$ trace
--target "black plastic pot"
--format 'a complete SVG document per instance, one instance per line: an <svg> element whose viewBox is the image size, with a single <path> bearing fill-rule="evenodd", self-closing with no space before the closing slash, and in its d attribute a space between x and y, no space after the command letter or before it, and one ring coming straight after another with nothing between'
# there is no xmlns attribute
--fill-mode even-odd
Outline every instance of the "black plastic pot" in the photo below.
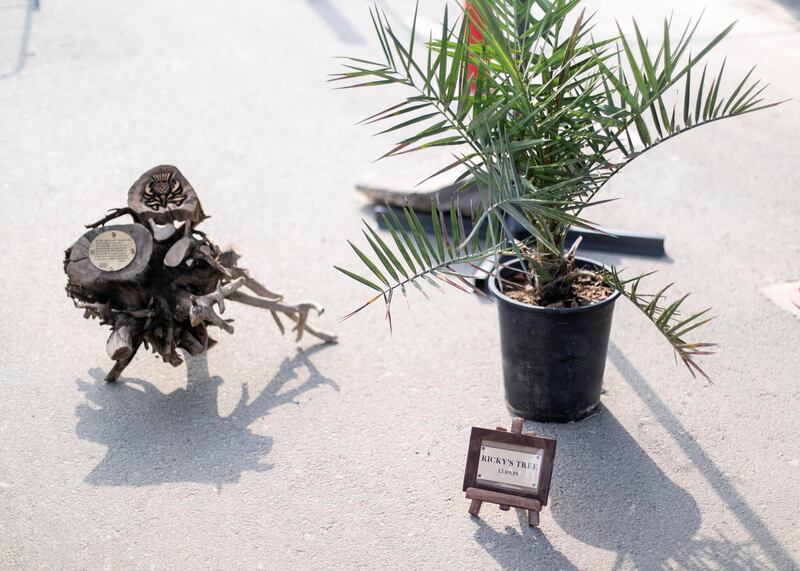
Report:
<svg viewBox="0 0 800 571"><path fill-rule="evenodd" d="M567 422L581 419L592 413L599 405L614 304L619 295L617 291L601 302L577 308L546 308L528 305L514 300L503 294L496 279L489 279L489 287L497 302L498 307L506 400L509 410L514 414L528 419L545 422ZM578 258L579 267L593 268L602 267L599 263L588 259ZM503 269L500 276L505 277L514 270ZM513 267L520 262L509 263Z"/></svg>

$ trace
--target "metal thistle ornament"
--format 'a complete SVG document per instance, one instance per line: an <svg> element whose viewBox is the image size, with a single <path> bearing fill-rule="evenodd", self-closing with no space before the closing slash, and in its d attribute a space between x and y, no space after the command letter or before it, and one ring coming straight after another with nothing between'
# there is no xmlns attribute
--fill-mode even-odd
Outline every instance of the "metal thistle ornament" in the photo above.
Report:
<svg viewBox="0 0 800 571"><path fill-rule="evenodd" d="M181 350L195 356L203 353L216 343L209 335L208 326L214 326L233 334L232 319L222 319L228 300L268 310L281 332L285 331L281 316L293 322L297 342L306 333L328 342L336 342L335 336L316 329L308 323L310 313L322 314L324 308L316 302L285 303L281 294L271 291L238 265L240 256L233 247L221 249L196 227L207 217L193 188L176 167L163 164L144 173L129 190L127 207L114 209L104 218L86 227L91 229L65 251L64 269L68 278L66 291L77 307L84 310L84 318L96 318L113 329L106 345L108 356L116 362L105 378L110 382L116 381L142 345L175 367L182 363ZM105 226L108 221L130 214L133 224Z"/></svg>
<svg viewBox="0 0 800 571"><path fill-rule="evenodd" d="M173 172L159 172L152 175L143 190L143 196L145 204L149 207L157 211L162 208L167 209L171 204L180 207L187 198L183 190L180 180L173 178Z"/></svg>

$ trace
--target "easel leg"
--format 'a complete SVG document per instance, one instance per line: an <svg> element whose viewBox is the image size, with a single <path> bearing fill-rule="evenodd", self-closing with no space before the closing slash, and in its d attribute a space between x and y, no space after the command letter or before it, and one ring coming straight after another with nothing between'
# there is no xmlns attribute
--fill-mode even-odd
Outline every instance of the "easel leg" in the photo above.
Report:
<svg viewBox="0 0 800 571"><path fill-rule="evenodd" d="M479 514L480 508L481 510L482 501L473 499L471 502L468 512L472 515L477 517Z"/></svg>
<svg viewBox="0 0 800 571"><path fill-rule="evenodd" d="M535 510L528 510L528 523L530 527L535 527L539 525L539 512Z"/></svg>

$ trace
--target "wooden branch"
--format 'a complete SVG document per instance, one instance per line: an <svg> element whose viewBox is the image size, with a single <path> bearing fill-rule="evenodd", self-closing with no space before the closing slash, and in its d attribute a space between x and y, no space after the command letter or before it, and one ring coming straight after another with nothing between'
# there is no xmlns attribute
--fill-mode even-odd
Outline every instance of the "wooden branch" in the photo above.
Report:
<svg viewBox="0 0 800 571"><path fill-rule="evenodd" d="M106 345L106 349L109 357L116 361L126 359L132 355L134 346L140 344L135 340L139 338L139 331L141 327L137 319L123 315L118 318Z"/></svg>
<svg viewBox="0 0 800 571"><path fill-rule="evenodd" d="M244 285L259 297L277 301L282 300L284 296L280 293L271 291L262 284L251 277L248 271L243 268L234 267L229 269L229 272L233 278L237 278L241 277L245 279Z"/></svg>
<svg viewBox="0 0 800 571"><path fill-rule="evenodd" d="M188 236L184 236L174 243L167 252L164 259L164 265L168 267L176 267L182 263L190 253L195 244L195 240Z"/></svg>
<svg viewBox="0 0 800 571"><path fill-rule="evenodd" d="M75 305L77 308L84 309L84 318L88 319L99 318L102 325L114 323L114 315L111 309L107 303L83 303L75 301Z"/></svg>
<svg viewBox="0 0 800 571"><path fill-rule="evenodd" d="M332 334L317 330L306 323L309 311L315 310L319 316L324 310L320 305L313 302L302 303L294 305L290 305L249 295L242 292L236 292L227 297L232 301L236 301L244 304L269 310L277 321L277 313L282 313L297 324L293 330L297 331L296 341L301 340L303 332L307 332L311 335L320 339L326 342L333 343L337 342L337 337ZM283 327L280 323L278 327Z"/></svg>
<svg viewBox="0 0 800 571"><path fill-rule="evenodd" d="M175 235L178 230L173 222L171 222L164 224L157 224L154 219L150 219L148 223L153 234L155 240L159 242L167 241Z"/></svg>
<svg viewBox="0 0 800 571"><path fill-rule="evenodd" d="M138 221L134 212L130 208L124 207L126 208L120 208L112 209L109 214L102 218L96 222L87 225L84 227L92 229L105 225L105 223L125 215L131 215L135 221Z"/></svg>
<svg viewBox="0 0 800 571"><path fill-rule="evenodd" d="M192 326L196 327L204 323L206 323L220 327L229 333L233 333L234 329L229 324L229 320L224 320L214 311L213 306L215 303L220 309L220 313L224 313L225 310L224 299L232 294L244 284L244 279L240 278L226 285L219 284L215 292L202 296L190 296L192 306L189 313L189 320Z"/></svg>
<svg viewBox="0 0 800 571"><path fill-rule="evenodd" d="M139 345L137 345L132 348L131 354L127 357L123 359L116 362L105 378L106 382L116 382L124 369L128 366L133 359L137 351L138 351Z"/></svg>

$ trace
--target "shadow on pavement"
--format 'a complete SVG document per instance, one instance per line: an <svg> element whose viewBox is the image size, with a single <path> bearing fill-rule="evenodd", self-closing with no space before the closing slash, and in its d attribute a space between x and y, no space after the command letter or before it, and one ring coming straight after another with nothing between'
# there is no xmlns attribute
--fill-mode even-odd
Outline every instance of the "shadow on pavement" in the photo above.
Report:
<svg viewBox="0 0 800 571"><path fill-rule="evenodd" d="M487 551L504 571L527 571L532 569L563 570L575 570L579 569L573 564L559 551L551 545L546 535L538 528L532 528L528 525L527 516L527 511L517 509L518 524L506 526L505 531L497 531L478 518L474 518L478 527L474 535L475 541ZM484 509L499 509L494 504L484 504Z"/></svg>
<svg viewBox="0 0 800 571"><path fill-rule="evenodd" d="M305 392L324 385L340 390L335 382L321 374L310 360L310 356L330 345L320 344L306 350L299 349L293 359L286 358L265 389L251 401L248 386L243 384L239 401L231 414L223 418L218 410L218 391L224 380L209 375L206 355L187 360L187 386L166 395L148 381L133 379L113 384L105 384L103 371L95 368L88 372L95 382L77 381L79 389L85 393L89 402L78 407L76 433L79 438L109 447L106 456L84 481L94 485L127 486L155 485L170 482L195 482L216 484L218 491L223 484L237 482L244 471L267 471L272 467L262 461L272 448L272 438L251 432L250 425L276 407L289 403ZM282 390L306 370L308 378L291 388Z"/></svg>
<svg viewBox="0 0 800 571"><path fill-rule="evenodd" d="M726 569L749 569L763 567L757 563L739 566L739 563L749 561L747 554L753 548L760 548L768 559L779 569L794 569L797 565L745 500L667 406L651 388L645 379L615 345L611 342L608 355L610 360L638 396L649 408L652 414L670 435L717 495L733 514L743 528L747 530L754 541L748 546L739 546L724 542L727 553L722 567ZM698 554L712 546L715 542L702 542L691 542L697 544ZM682 555L690 559L693 554L689 551L685 551Z"/></svg>
<svg viewBox="0 0 800 571"><path fill-rule="evenodd" d="M17 0L19 2L5 7L11 9L15 13L17 8L24 13L20 38L19 47L13 67L8 71L4 72L0 71L0 79L10 78L22 71L27 61L31 34L33 15L34 11L39 9L39 0ZM3 27L5 32L5 24L8 20L9 16L3 13ZM5 40L13 36L3 34Z"/></svg>
<svg viewBox="0 0 800 571"><path fill-rule="evenodd" d="M365 40L361 35L348 21L332 3L331 0L306 0L307 2L337 37L342 42L350 45L363 44Z"/></svg>
<svg viewBox="0 0 800 571"><path fill-rule="evenodd" d="M541 518L552 518L568 534L583 543L617 553L617 567L624 561L632 562L636 569L656 569L667 566L676 552L684 548L700 527L701 516L696 503L688 493L669 479L607 409L581 422L561 425L528 423L527 430L558 440L550 502ZM564 569L576 567L558 551L553 548L539 530L528 530L527 521L520 516L519 531L502 533L479 530L475 537L505 570L529 568L532 561L550 562L542 568Z"/></svg>
<svg viewBox="0 0 800 571"><path fill-rule="evenodd" d="M675 553L684 548L700 527L701 517L698 506L689 493L669 479L624 428L610 411L603 409L600 413L580 423L560 426L542 425L537 430L559 439L552 496L551 516L564 531L581 542L617 553L617 562L629 561L637 569L657 569L668 566Z"/></svg>
<svg viewBox="0 0 800 571"><path fill-rule="evenodd" d="M772 0L785 8L787 12L791 13L795 17L800 18L800 0Z"/></svg>
<svg viewBox="0 0 800 571"><path fill-rule="evenodd" d="M748 570L763 568L764 560L760 553L768 548L762 541L737 543L720 534L712 538L695 538L701 526L701 514L696 502L688 492L668 477L630 435L609 410L603 409L600 413L579 423L559 425L527 422L526 430L559 440L550 504L542 513L543 521L550 517L566 533L582 543L617 554L613 568L707 570L711 569ZM519 525L499 533L481 521L474 539L506 570L530 569L534 563L544 569L576 569L575 565L563 554L552 546L540 530L528 528L524 510L518 510ZM791 560L785 555L773 558L780 568L791 568Z"/></svg>

